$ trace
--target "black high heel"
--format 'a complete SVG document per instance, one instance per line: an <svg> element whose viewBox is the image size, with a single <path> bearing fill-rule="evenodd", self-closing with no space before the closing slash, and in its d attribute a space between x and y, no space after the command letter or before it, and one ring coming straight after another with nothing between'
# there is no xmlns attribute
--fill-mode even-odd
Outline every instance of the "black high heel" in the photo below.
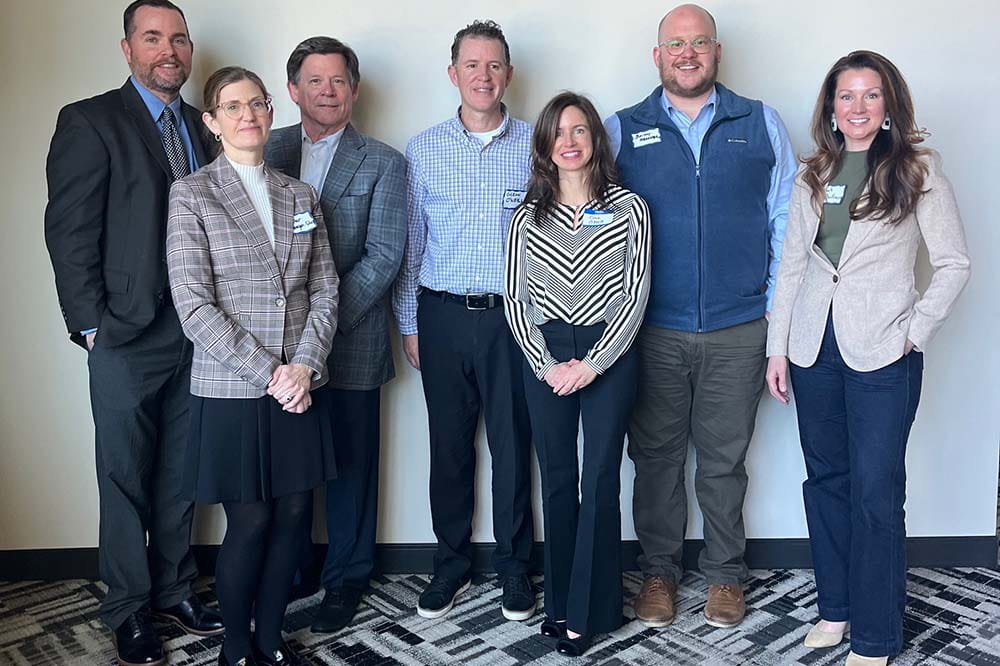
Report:
<svg viewBox="0 0 1000 666"><path fill-rule="evenodd" d="M560 639L566 637L566 620L558 621L550 618L546 618L540 625L540 634L546 637Z"/></svg>
<svg viewBox="0 0 1000 666"><path fill-rule="evenodd" d="M571 657L578 657L587 652L591 646L592 640L592 636L588 634L583 634L573 639L567 635L560 639L556 645L556 651L563 655Z"/></svg>

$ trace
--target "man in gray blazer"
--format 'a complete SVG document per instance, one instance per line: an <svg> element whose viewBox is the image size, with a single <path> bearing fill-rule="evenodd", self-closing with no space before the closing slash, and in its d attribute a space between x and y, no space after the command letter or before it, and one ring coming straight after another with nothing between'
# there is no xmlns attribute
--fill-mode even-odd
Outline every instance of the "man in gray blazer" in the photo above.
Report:
<svg viewBox="0 0 1000 666"><path fill-rule="evenodd" d="M288 91L300 110L301 123L273 131L265 152L267 164L314 186L319 196L340 281L339 322L328 363L335 429L338 478L326 486L326 509L329 546L321 579L326 595L312 625L313 632L335 632L349 624L373 571L376 530L379 454L380 386L395 377L384 300L400 266L406 237L405 159L398 151L357 131L350 122L360 80L358 58L352 48L331 37L312 37L301 42L293 51L287 63Z"/></svg>

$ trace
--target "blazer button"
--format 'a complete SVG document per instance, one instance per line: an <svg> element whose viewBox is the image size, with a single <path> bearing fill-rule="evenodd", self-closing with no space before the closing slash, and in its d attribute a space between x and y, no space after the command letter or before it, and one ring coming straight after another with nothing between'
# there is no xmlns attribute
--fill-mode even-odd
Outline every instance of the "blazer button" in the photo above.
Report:
<svg viewBox="0 0 1000 666"><path fill-rule="evenodd" d="M279 297L275 299L275 305L278 307L284 307L285 305L285 299L280 297Z"/></svg>
<svg viewBox="0 0 1000 666"><path fill-rule="evenodd" d="M838 283L839 281L839 277L838 275L834 275L832 276L832 280L834 283Z"/></svg>

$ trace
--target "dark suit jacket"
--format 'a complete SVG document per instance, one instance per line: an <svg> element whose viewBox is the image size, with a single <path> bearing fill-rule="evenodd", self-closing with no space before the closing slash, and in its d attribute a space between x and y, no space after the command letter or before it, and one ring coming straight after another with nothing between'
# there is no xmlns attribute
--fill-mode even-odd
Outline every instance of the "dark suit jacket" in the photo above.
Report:
<svg viewBox="0 0 1000 666"><path fill-rule="evenodd" d="M45 238L53 266L61 309L72 341L85 344L78 332L96 327L101 345L114 347L137 338L152 321L168 296L165 237L168 195L172 177L158 129L133 84L127 80L122 88L65 106L59 114L46 165L49 199L45 214ZM200 165L209 163L200 135L200 113L192 106L183 103L182 112Z"/></svg>
<svg viewBox="0 0 1000 666"><path fill-rule="evenodd" d="M342 136L319 197L340 281L338 329L328 361L331 387L352 390L370 390L392 379L394 374L385 297L397 274L402 258L406 236L405 158L392 147L357 132L349 123ZM273 130L265 152L267 164L297 179L300 174L302 137L301 124Z"/></svg>

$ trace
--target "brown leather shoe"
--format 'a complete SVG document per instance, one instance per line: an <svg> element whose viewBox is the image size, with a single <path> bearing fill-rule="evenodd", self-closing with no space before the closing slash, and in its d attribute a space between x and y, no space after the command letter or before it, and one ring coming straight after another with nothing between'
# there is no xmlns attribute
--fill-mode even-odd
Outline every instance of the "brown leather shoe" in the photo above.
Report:
<svg viewBox="0 0 1000 666"><path fill-rule="evenodd" d="M708 599L704 611L704 617L709 625L721 628L729 628L737 626L743 621L746 611L745 601L742 586L738 584L714 584L709 586Z"/></svg>
<svg viewBox="0 0 1000 666"><path fill-rule="evenodd" d="M634 601L634 609L636 617L644 626L657 628L669 626L675 619L675 606L677 586L675 582L661 576L647 576L640 590Z"/></svg>

